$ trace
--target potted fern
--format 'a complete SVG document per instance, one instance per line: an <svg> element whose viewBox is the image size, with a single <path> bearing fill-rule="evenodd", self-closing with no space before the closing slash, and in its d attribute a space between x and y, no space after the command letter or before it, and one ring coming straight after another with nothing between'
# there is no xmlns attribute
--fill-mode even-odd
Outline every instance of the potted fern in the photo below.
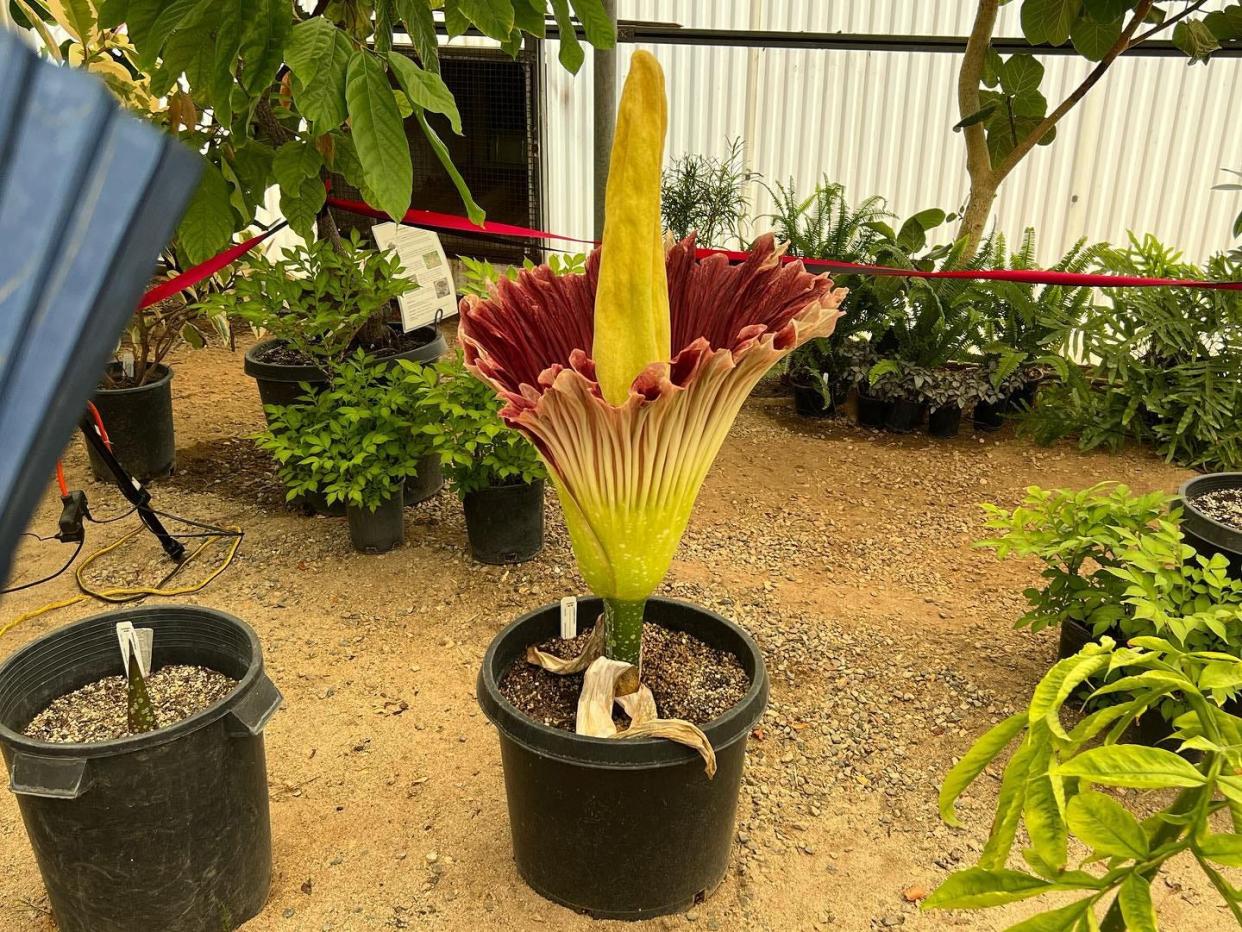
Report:
<svg viewBox="0 0 1242 932"><path fill-rule="evenodd" d="M462 304L460 332L467 368L489 383L504 403L500 417L532 440L558 492L575 557L593 596L533 610L496 635L484 658L477 689L480 705L499 730L515 857L521 876L541 895L597 917L640 918L684 910L715 889L727 868L746 743L766 704L767 680L761 653L748 634L728 620L694 605L655 597L687 525L695 497L742 403L764 373L802 342L832 333L845 292L794 263L783 267L772 236L761 236L738 266L719 255L699 261L691 237L665 249L660 236L660 174L667 117L662 72L653 55L636 51L621 99L607 188L603 246L590 257L586 274L558 276L546 266L527 271ZM668 689L694 668L717 686L679 705ZM672 638L697 662L660 662ZM554 680L574 675L568 690Z"/></svg>

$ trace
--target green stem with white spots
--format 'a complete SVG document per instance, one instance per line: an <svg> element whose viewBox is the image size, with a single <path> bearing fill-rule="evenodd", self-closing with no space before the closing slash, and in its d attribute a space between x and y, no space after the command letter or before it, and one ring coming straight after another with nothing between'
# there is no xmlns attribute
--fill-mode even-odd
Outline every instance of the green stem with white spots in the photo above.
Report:
<svg viewBox="0 0 1242 932"><path fill-rule="evenodd" d="M605 654L608 658L625 662L640 667L643 618L647 599L635 600L627 600L604 598Z"/></svg>

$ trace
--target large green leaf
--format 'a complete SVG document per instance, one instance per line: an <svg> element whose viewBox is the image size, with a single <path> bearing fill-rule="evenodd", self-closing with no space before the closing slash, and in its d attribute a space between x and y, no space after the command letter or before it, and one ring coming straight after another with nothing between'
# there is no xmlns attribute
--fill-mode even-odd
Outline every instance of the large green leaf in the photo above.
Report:
<svg viewBox="0 0 1242 932"><path fill-rule="evenodd" d="M311 177L318 177L323 161L321 154L311 143L300 140L293 140L283 145L276 151L272 165L273 174L282 188L297 190L305 179Z"/></svg>
<svg viewBox="0 0 1242 932"><path fill-rule="evenodd" d="M1013 739L1024 730L1027 720L1024 714L1016 713L998 724L982 735L950 770L943 781L939 795L939 808L942 819L951 826L960 825L954 810L954 804L961 794Z"/></svg>
<svg viewBox="0 0 1242 932"><path fill-rule="evenodd" d="M1133 7L1133 0L1084 0L1083 7L1083 14L1100 23L1106 23L1123 17L1127 11Z"/></svg>
<svg viewBox="0 0 1242 932"><path fill-rule="evenodd" d="M280 191L280 206L281 212L293 230L300 236L308 240L313 238L315 221L326 200L326 188L317 176L305 178L296 188L288 188L282 184Z"/></svg>
<svg viewBox="0 0 1242 932"><path fill-rule="evenodd" d="M455 6L457 14L476 26L484 35L500 40L507 39L514 26L514 12L511 0L446 0L445 4L446 10Z"/></svg>
<svg viewBox="0 0 1242 932"><path fill-rule="evenodd" d="M396 0L397 13L403 23L424 69L439 73L438 42L435 22L428 0Z"/></svg>
<svg viewBox="0 0 1242 932"><path fill-rule="evenodd" d="M1023 818L1034 852L1042 863L1057 871L1064 869L1067 861L1067 829L1058 797L1060 790L1058 779L1048 773L1053 749L1044 732L1044 739L1036 744L1027 770L1027 783L1023 804ZM1041 723L1036 729L1045 729Z"/></svg>
<svg viewBox="0 0 1242 932"><path fill-rule="evenodd" d="M1217 863L1231 867L1242 867L1242 836L1235 834L1209 834L1200 842L1196 846L1199 852L1205 857Z"/></svg>
<svg viewBox="0 0 1242 932"><path fill-rule="evenodd" d="M60 23L83 44L88 43L93 35L96 24L95 12L90 0L59 0L59 5L53 5L46 2L43 5L48 7Z"/></svg>
<svg viewBox="0 0 1242 932"><path fill-rule="evenodd" d="M1079 777L1098 784L1145 789L1176 787L1199 787L1205 782L1205 778L1195 767L1173 752L1164 749L1127 745L1112 745L1087 750L1059 766L1056 771L1063 777Z"/></svg>
<svg viewBox="0 0 1242 932"><path fill-rule="evenodd" d="M210 101L218 121L226 125L230 123L232 114L231 99L242 36L243 0L216 0L214 7L216 18L215 32L209 79L203 88L191 85L196 94L201 90L205 98Z"/></svg>
<svg viewBox="0 0 1242 932"><path fill-rule="evenodd" d="M572 0L573 10L582 24L585 35L589 43L597 48L608 49L615 47L616 37L614 25L609 18L600 0Z"/></svg>
<svg viewBox="0 0 1242 932"><path fill-rule="evenodd" d="M515 29L538 38L544 38L546 34L546 0L513 0Z"/></svg>
<svg viewBox="0 0 1242 932"><path fill-rule="evenodd" d="M1078 18L1071 28L1070 37L1074 48L1086 58L1092 61L1100 61L1118 41L1124 28L1124 21L1121 17L1109 22L1100 23L1086 16Z"/></svg>
<svg viewBox="0 0 1242 932"><path fill-rule="evenodd" d="M410 205L412 190L412 167L409 146L387 75L379 60L367 50L356 50L349 64L346 91L347 104L353 140L367 187L379 201L375 205L395 220L400 220Z"/></svg>
<svg viewBox="0 0 1242 932"><path fill-rule="evenodd" d="M1070 829L1076 837L1101 854L1140 861L1147 856L1149 846L1146 834L1136 819L1117 801L1102 793L1086 790L1073 797L1067 805L1066 818Z"/></svg>
<svg viewBox="0 0 1242 932"><path fill-rule="evenodd" d="M177 234L178 240L189 261L198 263L206 260L227 246L234 231L234 217L230 203L230 187L216 166L208 162L204 167L202 177L182 219Z"/></svg>
<svg viewBox="0 0 1242 932"><path fill-rule="evenodd" d="M950 875L925 901L923 905L929 908L953 908L964 909L990 907L1009 903L1065 887L1025 873L1004 869L990 870L976 867L960 871Z"/></svg>
<svg viewBox="0 0 1242 932"><path fill-rule="evenodd" d="M390 52L388 58L398 82L413 104L426 110L447 116L454 132L459 136L462 132L461 119L454 97L439 75L423 69L411 59L398 52Z"/></svg>
<svg viewBox="0 0 1242 932"><path fill-rule="evenodd" d="M275 79L277 70L284 61L285 47L292 25L292 5L285 0L255 0L254 5L243 22L243 35L239 51L243 63L242 84L246 91L252 95L256 95L269 86Z"/></svg>
<svg viewBox="0 0 1242 932"><path fill-rule="evenodd" d="M1149 882L1136 873L1131 873L1122 883L1117 896L1127 932L1158 932L1150 891Z"/></svg>
<svg viewBox="0 0 1242 932"><path fill-rule="evenodd" d="M1019 97L1038 91L1045 72L1044 66L1032 55L1025 53L1019 53L1011 56L1004 64L1000 72L1001 89L1010 96Z"/></svg>
<svg viewBox="0 0 1242 932"><path fill-rule="evenodd" d="M1033 44L1047 43L1057 46L1064 44L1069 37L1072 24L1078 16L1082 6L1082 0L1023 0L1020 17L1022 30L1027 41Z"/></svg>
<svg viewBox="0 0 1242 932"><path fill-rule="evenodd" d="M1214 51L1220 48L1220 43L1217 37L1204 21L1196 20L1183 20L1175 25L1171 36L1173 44L1184 52L1194 61L1206 62Z"/></svg>
<svg viewBox="0 0 1242 932"><path fill-rule="evenodd" d="M351 55L351 45L347 35L324 17L313 17L295 26L291 33L286 54L287 62L296 80L293 87L294 100L301 115L311 123L319 135L338 126L347 118L345 87Z"/></svg>
<svg viewBox="0 0 1242 932"><path fill-rule="evenodd" d="M1012 756L1003 774L995 813L987 842L980 856L979 864L984 868L1002 868L1011 851L1024 802L1026 787L1026 779L1034 746L1028 740Z"/></svg>
<svg viewBox="0 0 1242 932"><path fill-rule="evenodd" d="M551 0L551 5L558 28L559 50L558 57L562 66L575 75L584 63L585 54L578 40L575 27L570 14L568 0Z"/></svg>
<svg viewBox="0 0 1242 932"><path fill-rule="evenodd" d="M1087 897L1066 906L1038 914L1014 925L1008 927L1004 932L1074 932L1081 928L1080 922L1092 906L1092 897Z"/></svg>
<svg viewBox="0 0 1242 932"><path fill-rule="evenodd" d="M442 140L428 122L425 113L416 109L416 117L428 141L440 162L452 180L466 208L469 219L477 225L481 225L486 217L484 210L475 202L465 180L453 163L449 152Z"/></svg>
<svg viewBox="0 0 1242 932"><path fill-rule="evenodd" d="M145 35L143 45L139 51L138 64L148 70L153 66L163 45L174 32L181 27L200 3L210 5L214 0L171 0L161 5L160 11Z"/></svg>
<svg viewBox="0 0 1242 932"><path fill-rule="evenodd" d="M1053 733L1063 738L1069 739L1059 719L1060 709L1067 698L1084 682L1107 665L1108 659L1105 654L1080 654L1058 661L1034 690L1028 710L1029 721L1032 726L1043 720Z"/></svg>

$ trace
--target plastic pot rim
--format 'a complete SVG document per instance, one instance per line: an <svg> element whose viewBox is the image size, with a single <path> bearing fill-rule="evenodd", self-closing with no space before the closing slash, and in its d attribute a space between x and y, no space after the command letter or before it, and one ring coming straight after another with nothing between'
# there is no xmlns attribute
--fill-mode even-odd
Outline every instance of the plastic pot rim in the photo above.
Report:
<svg viewBox="0 0 1242 932"><path fill-rule="evenodd" d="M288 364L264 362L258 358L260 354L277 345L288 345L285 340L269 337L257 342L245 351L243 359L243 371L253 378L276 382L301 382L322 383L328 381L329 375L317 366L305 363ZM436 347L435 354L428 357L424 362L434 361L447 351L447 342L434 324L413 329L409 334L416 334L428 330L428 339L418 348L407 352L420 353L431 347ZM375 360L380 364L390 361L391 356ZM399 325L389 323L396 330Z"/></svg>
<svg viewBox="0 0 1242 932"><path fill-rule="evenodd" d="M506 738L530 751L580 767L614 770L647 769L681 766L700 759L697 752L683 745L657 738L615 739L586 736L545 725L522 713L501 694L497 669L499 647L536 616L559 611L559 604L553 603L529 611L510 623L494 637L483 658L476 686L478 701L485 715ZM749 633L732 621L699 605L683 600L654 596L647 603L673 605L689 609L728 629L753 658L754 666L746 695L721 716L701 726L714 750L719 751L747 738L766 708L769 685L762 653ZM578 610L585 618L602 610L602 600L596 596L578 596Z"/></svg>
<svg viewBox="0 0 1242 932"><path fill-rule="evenodd" d="M14 731L0 721L0 742L18 751L49 757L80 757L86 750L92 758L112 757L150 749L173 742L226 716L249 695L251 687L265 672L260 643L257 634L248 624L231 613L198 605L181 604L177 605L147 606L104 612L73 622L42 635L9 655L0 666L0 680L23 658L55 640L67 638L73 629L108 618L124 618L140 628L145 618L167 615L170 610L180 612L206 612L237 626L248 640L251 652L250 663L246 673L225 696L198 712L176 723L139 735L99 742L74 743L41 741Z"/></svg>
<svg viewBox="0 0 1242 932"><path fill-rule="evenodd" d="M1194 499L1208 492L1231 488L1242 490L1242 472L1214 472L1193 477L1180 485L1177 497L1183 509L1182 521L1188 524L1191 531L1211 544L1233 552L1242 552L1242 529L1221 522L1203 513L1194 506ZM1194 487L1199 484L1221 479L1226 480L1224 484L1212 489L1198 491Z"/></svg>
<svg viewBox="0 0 1242 932"><path fill-rule="evenodd" d="M131 394L136 394L159 389L174 378L174 371L172 367L163 363L155 363L152 368L158 371L162 370L162 374L155 380L136 386L114 388L100 387L95 390L95 395L102 395L117 396ZM117 363L109 363L107 368L111 368Z"/></svg>

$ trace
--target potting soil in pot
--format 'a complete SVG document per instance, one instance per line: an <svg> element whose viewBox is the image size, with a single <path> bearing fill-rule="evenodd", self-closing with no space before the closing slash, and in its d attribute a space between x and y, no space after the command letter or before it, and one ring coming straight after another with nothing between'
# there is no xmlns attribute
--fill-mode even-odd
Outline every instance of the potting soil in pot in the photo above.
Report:
<svg viewBox="0 0 1242 932"><path fill-rule="evenodd" d="M652 690L660 717L682 719L701 726L717 718L742 700L750 686L750 679L735 655L713 648L685 632L667 629L649 622L643 627L642 682ZM568 731L574 731L578 700L584 677L582 673L566 675L554 674L519 659L506 672L498 685L502 695L522 713L546 725ZM588 631L571 640L551 639L537 646L540 650L565 658L576 656L585 648ZM614 709L614 718L620 728L627 726L628 721L619 709Z"/></svg>
<svg viewBox="0 0 1242 932"><path fill-rule="evenodd" d="M33 739L59 743L88 743L120 739L131 735L127 725L127 679L122 676L112 676L96 681L56 699L26 727L23 734ZM170 665L157 670L147 677L148 690L159 727L176 724L223 698L237 686L237 680L205 667L185 665Z"/></svg>
<svg viewBox="0 0 1242 932"><path fill-rule="evenodd" d="M1208 492L1194 499L1193 503L1196 509L1204 515L1231 527L1242 531L1242 488L1227 488Z"/></svg>

